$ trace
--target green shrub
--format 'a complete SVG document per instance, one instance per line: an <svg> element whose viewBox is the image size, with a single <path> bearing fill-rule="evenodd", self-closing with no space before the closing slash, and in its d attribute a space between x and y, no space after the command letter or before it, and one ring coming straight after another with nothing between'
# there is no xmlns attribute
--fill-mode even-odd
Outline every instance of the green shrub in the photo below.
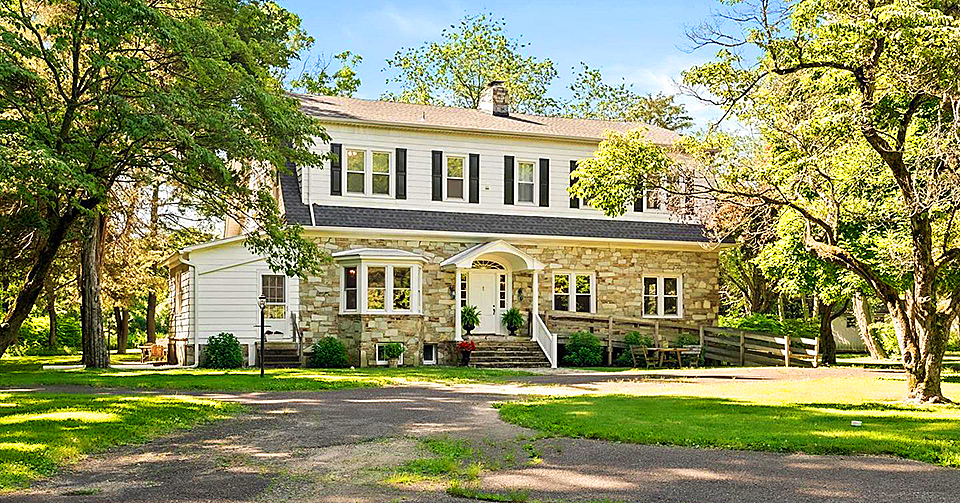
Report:
<svg viewBox="0 0 960 503"><path fill-rule="evenodd" d="M677 346L700 345L700 340L699 335L695 335L687 333L679 334Z"/></svg>
<svg viewBox="0 0 960 503"><path fill-rule="evenodd" d="M810 319L786 319L781 322L777 316L768 314L755 314L743 317L731 316L721 316L719 320L719 326L784 335L797 336L807 338L816 338L819 334L819 321Z"/></svg>
<svg viewBox="0 0 960 503"><path fill-rule="evenodd" d="M310 363L311 367L326 368L343 368L348 365L346 349L341 341L333 337L329 336L316 341L311 347Z"/></svg>
<svg viewBox="0 0 960 503"><path fill-rule="evenodd" d="M625 335L624 342L629 346L637 346L642 347L649 348L654 346L654 342L650 336L644 335L637 331L632 331Z"/></svg>
<svg viewBox="0 0 960 503"><path fill-rule="evenodd" d="M899 345L892 322L890 321L881 321L870 324L870 328L876 335L889 357L894 358L898 358L901 353Z"/></svg>
<svg viewBox="0 0 960 503"><path fill-rule="evenodd" d="M405 352L405 348L402 344L394 342L386 344L384 348L384 355L387 360L399 359L401 355Z"/></svg>
<svg viewBox="0 0 960 503"><path fill-rule="evenodd" d="M566 347L566 354L563 360L566 365L576 367L597 366L602 363L602 358L603 348L598 338L588 332L580 332L572 333Z"/></svg>
<svg viewBox="0 0 960 503"><path fill-rule="evenodd" d="M204 355L203 366L209 368L223 369L240 368L243 364L243 353L239 342L232 333L220 333L209 338L205 350Z"/></svg>

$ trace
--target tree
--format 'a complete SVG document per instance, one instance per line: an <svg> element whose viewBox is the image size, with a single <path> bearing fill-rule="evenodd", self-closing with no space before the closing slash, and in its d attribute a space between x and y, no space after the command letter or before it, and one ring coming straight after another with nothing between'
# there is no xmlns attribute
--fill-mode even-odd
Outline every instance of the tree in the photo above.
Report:
<svg viewBox="0 0 960 503"><path fill-rule="evenodd" d="M330 59L324 60L322 54L316 62L312 72L302 71L298 77L290 82L291 88L313 94L352 97L359 89L361 82L354 69L362 62L362 57L349 51L345 51L335 55ZM331 74L330 67L334 59L340 62L340 68Z"/></svg>
<svg viewBox="0 0 960 503"><path fill-rule="evenodd" d="M618 182L622 180L658 187L715 205L735 198L759 210L789 210L803 222L802 247L824 262L856 276L888 307L902 351L909 399L920 402L942 402L941 369L949 328L960 311L960 240L956 219L960 201L960 118L955 105L960 102L960 66L960 13L952 6L914 2L822 2L801 0L783 5L768 2L736 4L690 34L697 47L721 47L716 60L683 73L687 90L704 100L725 107L726 114L758 129L768 152L765 164L725 155L707 142L684 150L688 161L680 165L647 144L615 139L600 147L596 163L612 163L614 167L586 170L609 173L617 167L630 170L609 181L585 182L582 187L614 195L600 198L615 214L637 194ZM637 151L645 157L636 161L623 156ZM591 190L576 190L579 195L589 197ZM581 182L589 173L577 173Z"/></svg>
<svg viewBox="0 0 960 503"><path fill-rule="evenodd" d="M239 0L93 2L89 0L54 2L37 0L0 3L0 121L0 204L10 204L14 211L0 214L0 228L10 229L13 239L29 239L32 246L20 258L26 275L0 325L0 356L13 341L40 294L58 251L80 221L96 221L112 200L111 191L118 180L158 182L182 190L184 208L200 216L249 215L257 230L245 241L253 252L265 255L271 267L289 274L304 274L324 260L322 252L281 219L267 183L244 185L237 180L273 181L277 167L291 163L317 165L323 157L309 151L315 140L329 140L319 123L300 112L298 101L282 92L281 79L291 59L312 42L300 29L300 19L270 2ZM92 296L97 294L88 280L83 286L84 319L95 325ZM91 281L95 265L91 243L84 242L84 276ZM89 358L100 366L99 350ZM93 332L86 342L97 345Z"/></svg>
<svg viewBox="0 0 960 503"><path fill-rule="evenodd" d="M440 41L426 42L419 47L402 49L387 61L388 68L396 72L386 83L399 85L399 92L387 91L382 99L412 103L477 108L483 90L491 81L504 81L510 95L512 111L544 115L557 110L557 100L547 97L547 89L558 74L550 59L539 60L521 53L529 45L516 38L507 38L504 19L495 19L485 12L477 15L467 15L456 25L452 25L441 32Z"/></svg>
<svg viewBox="0 0 960 503"><path fill-rule="evenodd" d="M677 131L687 129L693 125L692 117L688 116L684 105L674 102L676 95L666 95L662 93L641 95L632 90L633 85L622 82L616 86L604 82L600 70L592 68L581 62L581 68L575 75L575 80L569 87L573 97L564 105L563 115L578 118L630 122L639 122Z"/></svg>

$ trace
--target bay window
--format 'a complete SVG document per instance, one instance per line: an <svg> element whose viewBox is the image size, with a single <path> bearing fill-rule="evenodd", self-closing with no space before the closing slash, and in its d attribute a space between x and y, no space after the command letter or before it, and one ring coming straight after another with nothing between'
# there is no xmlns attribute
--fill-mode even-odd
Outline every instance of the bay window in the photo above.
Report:
<svg viewBox="0 0 960 503"><path fill-rule="evenodd" d="M360 259L340 260L340 312L363 314L374 313L397 314L419 314L421 310L421 284L422 260L395 260L390 262Z"/></svg>

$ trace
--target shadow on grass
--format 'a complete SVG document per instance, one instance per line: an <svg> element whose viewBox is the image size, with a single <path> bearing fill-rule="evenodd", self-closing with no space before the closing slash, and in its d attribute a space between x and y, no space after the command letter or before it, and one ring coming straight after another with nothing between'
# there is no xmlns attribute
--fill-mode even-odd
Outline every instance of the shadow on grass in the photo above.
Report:
<svg viewBox="0 0 960 503"><path fill-rule="evenodd" d="M960 467L960 406L914 407L898 404L876 403L849 404L845 403L770 404L724 399L683 396L638 396L608 395L540 399L499 405L501 418L509 422L551 434L634 443L818 454L861 454L890 455L953 467ZM854 420L863 422L859 428L851 425Z"/></svg>

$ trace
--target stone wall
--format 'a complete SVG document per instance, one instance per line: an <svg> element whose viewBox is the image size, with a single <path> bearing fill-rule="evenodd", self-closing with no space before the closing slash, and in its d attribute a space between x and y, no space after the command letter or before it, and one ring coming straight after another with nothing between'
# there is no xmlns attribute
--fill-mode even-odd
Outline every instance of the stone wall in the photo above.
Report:
<svg viewBox="0 0 960 503"><path fill-rule="evenodd" d="M325 237L315 241L329 253L358 248L389 248L406 250L422 255L427 259L422 271L422 297L423 313L419 315L339 315L340 270L336 264L327 265L322 274L301 283L300 306L306 346L329 334L344 341L352 365L376 365L375 344L387 342L402 342L406 348L404 365L421 365L423 343L437 343L441 364L455 364L458 358L453 344L455 321L455 302L449 291L455 280L455 272L440 271L440 262L478 243L403 239L356 239ZM596 311L598 315L641 316L641 283L643 275L683 274L684 322L714 324L718 311L718 257L715 251L676 251L592 246L515 244L519 248L546 264L539 278L540 311L552 309L552 272L557 271L584 271L596 273ZM532 302L532 273L528 271L513 272L512 305L528 312Z"/></svg>

